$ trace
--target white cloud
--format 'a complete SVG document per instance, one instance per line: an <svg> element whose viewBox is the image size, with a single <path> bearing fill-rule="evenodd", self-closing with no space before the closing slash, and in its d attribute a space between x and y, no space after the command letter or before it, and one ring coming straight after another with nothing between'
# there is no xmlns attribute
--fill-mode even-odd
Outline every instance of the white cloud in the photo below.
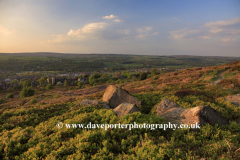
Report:
<svg viewBox="0 0 240 160"><path fill-rule="evenodd" d="M229 34L236 34L240 33L240 31L235 28L237 28L236 25L240 25L240 18L235 18L233 19L222 21L213 22L205 23L204 26L210 28L210 31L208 32L212 33L217 34L215 33L223 32Z"/></svg>
<svg viewBox="0 0 240 160"><path fill-rule="evenodd" d="M190 38L190 39L194 37L191 37L195 34L199 33L199 30L193 30L182 29L178 30L169 32L171 35L170 39L171 38L172 38L176 40L182 39L186 39Z"/></svg>
<svg viewBox="0 0 240 160"><path fill-rule="evenodd" d="M91 23L87 25L81 29L75 30L71 30L66 34L69 36L84 37L88 36L92 36L96 34L98 32L104 29L107 25L107 23L101 22L99 23Z"/></svg>
<svg viewBox="0 0 240 160"><path fill-rule="evenodd" d="M0 35L8 35L12 34L17 30L11 30L5 27L0 26Z"/></svg>
<svg viewBox="0 0 240 160"><path fill-rule="evenodd" d="M121 22L121 20L119 19L115 19L114 22Z"/></svg>
<svg viewBox="0 0 240 160"><path fill-rule="evenodd" d="M117 18L117 16L111 15L109 16L105 16L101 18L108 19Z"/></svg>

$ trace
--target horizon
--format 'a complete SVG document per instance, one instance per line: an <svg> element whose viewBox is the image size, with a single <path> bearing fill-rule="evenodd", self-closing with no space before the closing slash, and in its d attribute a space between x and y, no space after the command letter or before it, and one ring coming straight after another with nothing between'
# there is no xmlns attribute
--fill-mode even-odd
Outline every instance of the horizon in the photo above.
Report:
<svg viewBox="0 0 240 160"><path fill-rule="evenodd" d="M210 56L205 55L207 56L201 55L149 55L145 54L147 55L141 54L143 55L137 54L123 54L107 53L68 53L52 52L26 52L10 53L4 53L0 52L0 54L31 54L42 53L57 54L69 54L69 55L73 54L77 54L82 55L80 54L89 55L122 55L137 56L165 56L163 57L168 56L187 56L191 57L189 56L202 57L221 57L225 58L223 57L229 58L234 57L238 58L236 57L240 57L240 56L214 56L208 55ZM237 61L239 61L238 59Z"/></svg>
<svg viewBox="0 0 240 160"><path fill-rule="evenodd" d="M60 1L55 0L51 1L43 0L29 1L1 0L0 5L0 53L35 53L42 52L68 54L105 54L128 55L167 56L209 56L232 57L239 57L240 43L240 1L236 0L191 1L187 0L181 1L174 0L170 1L153 1L147 2L142 0L122 1L109 1L105 0L99 1L95 0L87 1Z"/></svg>

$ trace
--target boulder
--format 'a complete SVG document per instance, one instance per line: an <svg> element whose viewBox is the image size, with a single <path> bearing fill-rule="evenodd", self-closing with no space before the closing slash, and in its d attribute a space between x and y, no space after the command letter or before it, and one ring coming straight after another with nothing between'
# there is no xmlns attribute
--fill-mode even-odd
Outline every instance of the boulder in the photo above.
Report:
<svg viewBox="0 0 240 160"><path fill-rule="evenodd" d="M117 115L118 116L123 116L127 114L130 114L136 112L140 112L140 111L136 105L137 104L123 103L121 104L114 109L113 108L113 113L114 111Z"/></svg>
<svg viewBox="0 0 240 160"><path fill-rule="evenodd" d="M164 122L169 122L173 124L179 124L177 125L183 124L187 124L190 126L191 124L195 124L197 123L201 125L206 125L204 124L209 123L210 125L221 124L219 125L224 125L229 124L229 121L218 112L209 106L199 106L192 108L188 108L188 109L181 107L177 104L174 102L172 102L167 99L163 99L161 103L160 104L156 106L156 115L160 116L161 117L166 121Z"/></svg>
<svg viewBox="0 0 240 160"><path fill-rule="evenodd" d="M226 99L226 101L228 101L237 106L238 107L240 107L240 94L236 94L238 95L227 96Z"/></svg>
<svg viewBox="0 0 240 160"><path fill-rule="evenodd" d="M129 103L139 105L141 105L141 101L138 100L138 99L131 95L125 90L117 87L113 85L109 85L106 89L104 94L103 97L103 101L107 102L110 106L110 107L114 109L115 108L121 104L124 103Z"/></svg>
<svg viewBox="0 0 240 160"><path fill-rule="evenodd" d="M84 99L83 101L77 104L78 105L82 105L87 106L88 105L92 106L101 105L101 102L97 100Z"/></svg>
<svg viewBox="0 0 240 160"><path fill-rule="evenodd" d="M71 110L77 106L79 105L88 106L92 106L101 105L106 109L110 109L110 108L107 104L103 103L99 102L101 101L96 100L84 99L83 101L77 104L73 107L69 110Z"/></svg>

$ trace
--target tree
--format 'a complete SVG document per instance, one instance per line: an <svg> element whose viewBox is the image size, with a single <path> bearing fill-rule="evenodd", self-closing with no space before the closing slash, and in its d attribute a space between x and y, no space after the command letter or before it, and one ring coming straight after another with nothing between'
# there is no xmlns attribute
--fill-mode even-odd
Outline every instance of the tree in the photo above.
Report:
<svg viewBox="0 0 240 160"><path fill-rule="evenodd" d="M66 88L68 86L68 82L65 78L64 85Z"/></svg>
<svg viewBox="0 0 240 160"><path fill-rule="evenodd" d="M34 95L34 90L31 89L31 87L24 87L20 93L20 98L22 98L29 97Z"/></svg>
<svg viewBox="0 0 240 160"><path fill-rule="evenodd" d="M21 84L23 88L28 87L32 86L31 85L31 81L28 79L21 79L20 82L20 86Z"/></svg>
<svg viewBox="0 0 240 160"><path fill-rule="evenodd" d="M152 69L151 72L152 76L155 76L157 73L156 69Z"/></svg>
<svg viewBox="0 0 240 160"><path fill-rule="evenodd" d="M145 80L147 78L147 74L144 72L140 74L139 80Z"/></svg>
<svg viewBox="0 0 240 160"><path fill-rule="evenodd" d="M50 83L46 86L46 90L51 90L53 87L54 86Z"/></svg>
<svg viewBox="0 0 240 160"><path fill-rule="evenodd" d="M101 77L100 76L98 73L95 73L91 75L89 79L89 83L92 85L95 83L97 83L97 79Z"/></svg>
<svg viewBox="0 0 240 160"><path fill-rule="evenodd" d="M80 87L78 88L82 88L84 84L83 82L79 82L76 84Z"/></svg>
<svg viewBox="0 0 240 160"><path fill-rule="evenodd" d="M14 94L13 93L9 93L6 97L7 98L5 99L14 98Z"/></svg>
<svg viewBox="0 0 240 160"><path fill-rule="evenodd" d="M40 87L41 86L43 86L47 79L47 77L41 77L39 80Z"/></svg>

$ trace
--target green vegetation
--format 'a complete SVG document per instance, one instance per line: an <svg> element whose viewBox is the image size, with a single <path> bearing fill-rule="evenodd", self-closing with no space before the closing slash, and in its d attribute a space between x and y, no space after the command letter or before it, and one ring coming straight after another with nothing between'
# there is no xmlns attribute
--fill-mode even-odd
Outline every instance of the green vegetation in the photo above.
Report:
<svg viewBox="0 0 240 160"><path fill-rule="evenodd" d="M144 72L140 74L139 80L145 80L147 77L147 73Z"/></svg>
<svg viewBox="0 0 240 160"><path fill-rule="evenodd" d="M65 78L63 86L66 87L68 86L68 83L66 79Z"/></svg>
<svg viewBox="0 0 240 160"><path fill-rule="evenodd" d="M4 99L2 98L0 98L0 104L3 104L4 103Z"/></svg>
<svg viewBox="0 0 240 160"><path fill-rule="evenodd" d="M6 97L7 98L5 99L14 98L14 94L13 93L9 93Z"/></svg>
<svg viewBox="0 0 240 160"><path fill-rule="evenodd" d="M70 54L48 53L33 53L29 54L25 53L18 53L16 54L0 54L0 68L3 70L19 72L19 71L58 71L58 72L62 71L66 72L71 71L71 72L84 71L105 70L112 71L128 69L137 68L181 68L204 67L211 66L229 63L240 59L236 57L214 57L192 56L150 56L128 55L94 54ZM7 77L8 75L3 76ZM33 75L34 73L30 73Z"/></svg>
<svg viewBox="0 0 240 160"><path fill-rule="evenodd" d="M50 90L53 89L53 85L50 83L46 86L46 90Z"/></svg>
<svg viewBox="0 0 240 160"><path fill-rule="evenodd" d="M37 102L37 100L35 99L31 99L29 103L32 104L38 103Z"/></svg>
<svg viewBox="0 0 240 160"><path fill-rule="evenodd" d="M32 86L31 85L31 81L28 79L21 79L19 84L24 88Z"/></svg>
<svg viewBox="0 0 240 160"><path fill-rule="evenodd" d="M41 77L39 80L39 85L42 86L43 86L46 81L47 83L47 77Z"/></svg>
<svg viewBox="0 0 240 160"><path fill-rule="evenodd" d="M81 88L85 85L84 84L83 82L77 82L77 86L78 84L79 88Z"/></svg>
<svg viewBox="0 0 240 160"><path fill-rule="evenodd" d="M128 72L124 72L118 77L111 78L105 74L92 76L90 84L85 84L85 87L80 89L81 83L78 82L78 86L72 86L73 90L60 86L56 86L50 91L37 88L35 93L31 98L6 100L0 106L0 159L4 160L11 159L118 159L161 159L159 160L171 159L239 159L240 155L240 108L225 100L227 96L240 93L238 86L239 82L236 77L240 71L221 81L219 85L210 85L208 82L212 79L214 75L218 75L222 70L230 71L240 65L239 61L226 65L208 68L193 68L182 70L177 72L163 73L146 79L141 81L135 81L128 79L130 74ZM134 124L134 122L141 124L166 124L162 118L155 115L156 106L160 103L163 98L167 98L185 108L190 108L203 105L208 105L217 111L223 116L230 120L230 124L225 126L216 125L212 126L208 124L201 127L199 131L192 132L188 129L167 130L159 129L134 129L122 128L110 129L94 128L90 129L86 128L82 129L78 128L66 128L66 124L84 124L85 126L91 122L93 124ZM126 115L118 118L112 109L104 109L102 105L92 106L88 106L76 105L84 99L94 99L102 101L102 97L105 90L105 79L107 83L119 83L126 82L122 86L132 95L142 101L142 105L138 106L141 112ZM55 125L60 121L65 125L60 129ZM234 84L234 88L224 89L223 86ZM0 93L0 97L6 97L9 91ZM231 67L228 69L223 69L226 67ZM31 89L31 87L22 89Z"/></svg>
<svg viewBox="0 0 240 160"><path fill-rule="evenodd" d="M21 99L22 98L29 97L34 95L34 90L30 87L26 87L24 88L23 88L19 95Z"/></svg>

